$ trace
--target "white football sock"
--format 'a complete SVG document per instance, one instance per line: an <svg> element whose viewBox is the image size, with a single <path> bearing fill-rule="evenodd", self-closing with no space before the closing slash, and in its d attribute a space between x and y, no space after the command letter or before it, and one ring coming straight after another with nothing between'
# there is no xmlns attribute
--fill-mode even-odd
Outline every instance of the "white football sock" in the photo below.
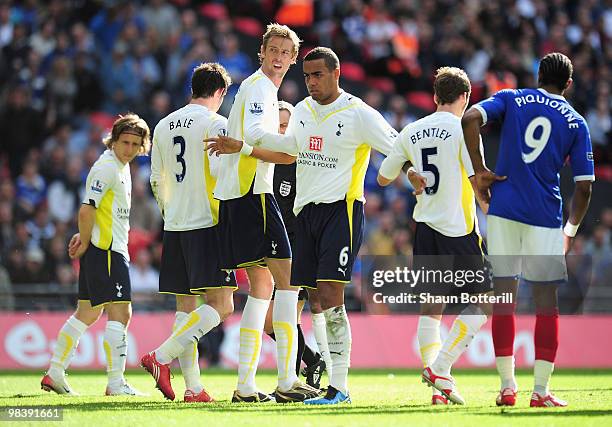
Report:
<svg viewBox="0 0 612 427"><path fill-rule="evenodd" d="M104 336L103 344L107 360L107 365L108 385L112 387L120 386L125 381L123 377L127 358L127 328L120 322L107 320Z"/></svg>
<svg viewBox="0 0 612 427"><path fill-rule="evenodd" d="M241 395L254 394L257 390L255 380L261 349L262 334L266 315L271 300L260 299L249 296L246 304L244 308L240 325L240 340L238 378L237 388Z"/></svg>
<svg viewBox="0 0 612 427"><path fill-rule="evenodd" d="M452 325L451 329L442 346L436 359L432 365L432 370L436 373L445 376L450 375L450 371L452 366L455 362L471 343L474 337L486 322L488 317L477 307L469 306L458 315Z"/></svg>
<svg viewBox="0 0 612 427"><path fill-rule="evenodd" d="M52 377L62 375L69 366L81 336L89 326L79 320L74 315L68 318L58 333L58 336L54 347L49 369L49 373Z"/></svg>
<svg viewBox="0 0 612 427"><path fill-rule="evenodd" d="M204 389L200 381L200 371L198 353L198 347L197 343L191 341L185 348L185 349L178 357L180 366L184 379L186 389L199 393ZM175 321L173 327L173 332L177 330L177 328L185 319L188 315L188 313L182 312L176 312L175 317Z"/></svg>
<svg viewBox="0 0 612 427"><path fill-rule="evenodd" d="M500 357L496 357L496 365L498 373L500 377L501 383L501 389L510 388L516 391L517 389L517 385L515 377L515 361L514 356L504 356Z"/></svg>
<svg viewBox="0 0 612 427"><path fill-rule="evenodd" d="M439 352L441 346L440 327L440 320L426 315L420 315L418 323L417 334L421 358L424 367L430 366L435 360ZM431 387L433 395L442 395L436 388Z"/></svg>
<svg viewBox="0 0 612 427"><path fill-rule="evenodd" d="M350 365L350 356L352 340L349 320L344 305L333 307L324 311L326 321L328 342L332 363L332 373L329 384L346 395L348 392L348 372Z"/></svg>
<svg viewBox="0 0 612 427"><path fill-rule="evenodd" d="M544 360L535 360L534 367L534 391L542 396L546 396L549 392L549 387L548 387L551 376L554 369L554 363Z"/></svg>
<svg viewBox="0 0 612 427"><path fill-rule="evenodd" d="M329 351L329 347L328 343L325 317L323 313L312 314L312 319L313 331L319 352L320 352L321 356L325 362L328 379L330 379L332 374L332 363Z"/></svg>
<svg viewBox="0 0 612 427"><path fill-rule="evenodd" d="M203 304L184 318L182 322L177 325L177 328L167 340L159 347L155 351L156 360L162 364L167 364L182 354L187 349L193 352L192 344L196 345L200 338L219 324L221 320L217 311L209 305Z"/></svg>
<svg viewBox="0 0 612 427"><path fill-rule="evenodd" d="M298 379L295 370L296 363L298 342L297 325L297 312L298 292L289 290L280 290L276 289L275 298L273 309L273 324L276 341L277 355L278 381L278 386L281 391L288 391Z"/></svg>

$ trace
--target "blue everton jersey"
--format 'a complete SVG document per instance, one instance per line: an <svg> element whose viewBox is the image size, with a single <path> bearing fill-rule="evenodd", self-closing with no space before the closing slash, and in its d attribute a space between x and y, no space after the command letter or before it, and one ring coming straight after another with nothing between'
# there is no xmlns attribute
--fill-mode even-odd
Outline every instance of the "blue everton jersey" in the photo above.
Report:
<svg viewBox="0 0 612 427"><path fill-rule="evenodd" d="M502 90L491 97L475 105L482 115L484 124L490 121L502 121L501 141L495 173L501 176L508 176L507 180L495 183L492 187L489 214L532 225L553 228L562 227L562 200L560 192L559 173L568 155L575 181L584 180L594 181L594 169L592 149L589 131L586 122L562 96L549 93L541 89Z"/></svg>

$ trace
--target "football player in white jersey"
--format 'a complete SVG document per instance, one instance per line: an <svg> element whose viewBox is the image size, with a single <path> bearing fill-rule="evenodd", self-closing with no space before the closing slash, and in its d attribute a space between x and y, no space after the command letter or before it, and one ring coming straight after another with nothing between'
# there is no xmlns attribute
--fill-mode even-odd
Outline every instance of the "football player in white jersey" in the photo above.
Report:
<svg viewBox="0 0 612 427"><path fill-rule="evenodd" d="M277 288L273 313L273 324L277 349L278 386L275 392L275 400L280 403L299 401L318 395L317 390L299 381L294 369L297 356L297 289L290 288L291 249L279 207L273 194L273 178L274 164L237 153L221 158L219 176L214 192L214 197L220 200L221 268L226 269L245 268L250 282L249 296L243 311L240 329L240 344L237 388L232 397L232 402L251 402L272 401L272 397L258 390L255 381L265 319L273 288ZM263 37L260 52L261 67L241 83L228 118L228 134L254 144L267 132L277 132L279 127L277 91L288 69L296 61L300 40L294 31L285 25L269 24ZM294 158L277 152L275 163L292 162Z"/></svg>
<svg viewBox="0 0 612 427"><path fill-rule="evenodd" d="M163 249L159 282L159 292L176 295L176 318L172 336L158 348L141 359L142 366L154 376L158 387L165 397L171 400L175 397L170 382L169 362L178 357L186 387L184 398L185 402L211 402L211 398L201 385L197 348L198 340L216 326L233 312L233 292L236 288L234 273L221 271L218 250L220 245L218 235L219 203L212 195L216 180L219 159L208 155L202 146L202 140L210 135L226 134L227 120L217 112L232 81L224 67L216 63L203 63L194 69L191 78L192 98L189 104L171 113L160 121L154 129L150 183L164 219ZM206 303L197 308L197 294L206 293Z"/></svg>
<svg viewBox="0 0 612 427"><path fill-rule="evenodd" d="M240 151L262 159L269 159L275 155L270 150L283 152L297 157L295 213L297 217L295 247L291 276L291 285L318 289L327 327L327 334L332 363L329 387L325 396L306 400L307 405L350 403L348 388L348 369L350 364L351 334L349 321L344 304L344 286L350 282L354 261L362 242L364 217L364 180L372 147L385 155L390 152L398 133L383 119L382 115L358 98L339 88L340 65L337 55L329 48L317 47L305 56L303 66L305 82L310 96L297 104L285 135L270 133L263 134L254 148L234 139L221 136L212 139L211 150L224 153Z"/></svg>
<svg viewBox="0 0 612 427"><path fill-rule="evenodd" d="M87 177L83 202L78 214L78 232L70 240L68 249L69 257L80 260L78 302L76 311L64 324L59 332L52 356L49 369L41 382L41 389L71 396L76 394L65 379L65 371L70 364L81 335L98 320L104 310L108 315L103 344L107 361L108 383L105 394L135 396L143 395L125 381L124 376L127 354L127 329L131 316L131 288L128 266L129 258L128 247L129 216L131 204L131 179L129 163L138 155L148 153L150 144L150 132L146 122L134 113L122 116L114 122L111 134L103 141L107 149L93 165Z"/></svg>
<svg viewBox="0 0 612 427"><path fill-rule="evenodd" d="M484 255L486 250L479 233L476 215L473 168L463 139L461 118L469 100L471 85L465 71L454 67L444 67L437 70L434 85L434 100L437 106L436 112L406 126L401 132L391 154L384 160L379 170L378 181L380 185L387 186L396 178L407 161L411 164L408 175L417 196L417 203L413 215L416 225L414 248L415 265L422 264L428 269L452 268L454 272L470 270L478 280L468 283L459 282L446 287L439 283L418 285L415 292L422 295L439 296L455 295L459 293L478 294L490 292L490 281L487 277ZM475 335L486 321L491 306L468 306L457 316L445 341L441 343L440 332L440 322L445 304L433 302L421 302L421 314L418 326L418 339L424 367L423 380L434 386L432 404L446 404L448 399L459 404L466 403L455 388L450 372L452 365L466 349ZM480 204L486 213L487 204Z"/></svg>
<svg viewBox="0 0 612 427"><path fill-rule="evenodd" d="M323 374L331 363L328 349L325 322L317 291L313 289L300 289L298 296L298 352L296 362L296 375L300 372L302 360L307 365L302 372L306 379L307 384L315 388L320 388L320 381ZM274 194L280 207L282 216L287 232L291 247L295 246L295 225L297 220L293 210L295 198L296 166L295 162L290 164L276 164L274 171ZM301 315L307 299L311 308L313 331L320 353L313 350L305 341L301 326ZM285 101L279 101L279 133L284 134L287 128L294 106ZM272 316L274 303L274 292L266 317L264 330L271 338L275 339Z"/></svg>

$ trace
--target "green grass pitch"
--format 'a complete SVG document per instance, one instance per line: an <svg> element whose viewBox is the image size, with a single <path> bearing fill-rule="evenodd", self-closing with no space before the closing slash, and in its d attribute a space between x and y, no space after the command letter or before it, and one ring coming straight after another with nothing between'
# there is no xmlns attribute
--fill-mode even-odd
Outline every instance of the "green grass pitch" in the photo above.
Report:
<svg viewBox="0 0 612 427"><path fill-rule="evenodd" d="M114 398L102 396L107 380L102 372L73 372L68 376L70 384L83 396L68 398L42 391L38 385L43 372L0 372L0 411L12 406L44 405L64 407L63 424L84 427L111 426L226 426L230 427L262 425L330 427L335 426L479 426L538 426L561 425L584 427L590 425L601 427L612 425L612 370L559 370L553 375L552 386L555 393L571 405L566 408L528 408L528 401L532 383L531 372L519 371L518 380L521 390L516 408L499 409L493 404L499 382L496 373L490 370L482 371L456 370L454 374L462 394L467 401L467 406L433 407L429 405L431 393L428 387L421 384L418 371L385 369L372 371L351 370L349 381L353 405L312 407L301 404L282 405L278 404L238 405L229 402L236 380L235 371L203 370L202 378L207 389L218 401L212 404L186 404L179 401L184 390L182 377L178 373L173 382L178 401L167 402L155 388L151 376L140 371L130 371L126 376L130 383L151 396L140 398ZM258 372L258 385L262 390L271 391L275 385L275 372ZM34 425L39 423L21 421L10 424L18 426Z"/></svg>

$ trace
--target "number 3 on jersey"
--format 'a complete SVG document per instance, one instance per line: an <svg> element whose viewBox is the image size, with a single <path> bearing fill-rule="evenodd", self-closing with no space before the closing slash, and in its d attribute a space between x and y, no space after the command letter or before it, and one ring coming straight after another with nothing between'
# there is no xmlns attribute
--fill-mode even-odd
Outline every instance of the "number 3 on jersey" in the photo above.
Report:
<svg viewBox="0 0 612 427"><path fill-rule="evenodd" d="M525 131L524 139L527 146L534 149L529 153L522 153L522 157L525 163L529 164L537 159L544 149L550 137L552 125L549 119L543 116L538 116L529 123ZM541 132L538 138L535 137L536 131L541 127Z"/></svg>
<svg viewBox="0 0 612 427"><path fill-rule="evenodd" d="M180 148L180 152L176 156L177 161L181 166L181 173L175 175L178 183L180 183L183 181L186 174L186 163L184 158L185 150L185 139L181 136L175 136L173 139L173 144L175 145L179 144Z"/></svg>

